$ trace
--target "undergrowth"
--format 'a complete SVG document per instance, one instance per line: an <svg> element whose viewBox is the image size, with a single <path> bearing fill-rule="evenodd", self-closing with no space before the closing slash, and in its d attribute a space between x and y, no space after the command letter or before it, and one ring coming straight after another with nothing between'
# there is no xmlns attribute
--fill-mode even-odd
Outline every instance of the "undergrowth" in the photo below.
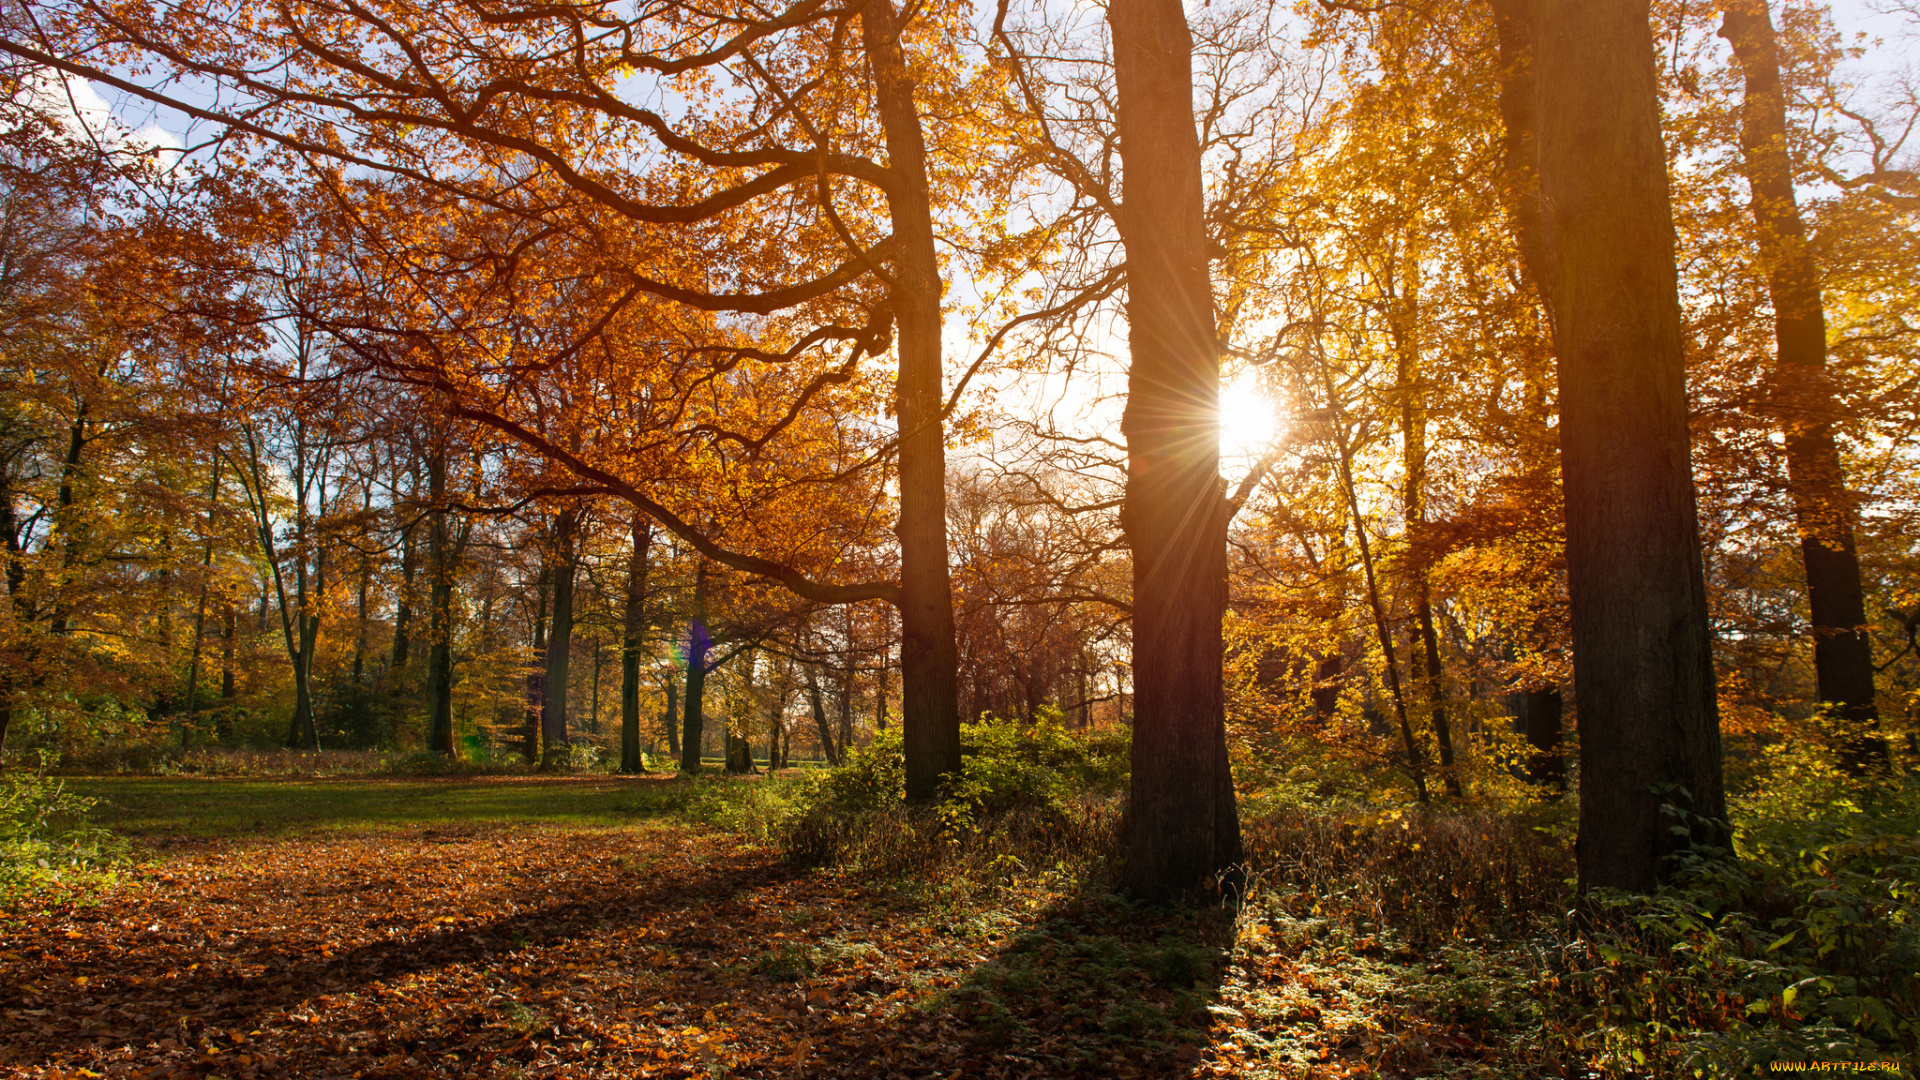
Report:
<svg viewBox="0 0 1920 1080"><path fill-rule="evenodd" d="M1677 868L1673 883L1651 895L1596 892L1588 897L1590 930L1565 942L1556 994L1563 1017L1591 1016L1579 1047L1616 1068L1673 1076L1727 1077L1764 1073L1773 1062L1908 1062L1920 1055L1920 796L1914 781L1885 778L1835 782L1827 798L1793 816L1761 797L1748 799L1745 818L1736 817L1736 850L1690 853Z"/></svg>
<svg viewBox="0 0 1920 1080"><path fill-rule="evenodd" d="M0 773L0 908L9 908L25 899L76 899L115 880L117 867L125 858L125 846L107 831L84 820L95 801L68 793L62 780L49 775L52 759L44 756L39 770Z"/></svg>
<svg viewBox="0 0 1920 1080"><path fill-rule="evenodd" d="M805 865L842 865L879 878L933 877L961 887L1006 880L1031 870L1082 876L1112 853L1118 836L1120 797L1127 776L1128 733L1123 730L1078 731L1064 727L1050 709L1032 723L989 718L962 727L963 766L938 802L924 806L904 805L904 760L898 732L884 732L839 769L806 778L779 838L790 858Z"/></svg>

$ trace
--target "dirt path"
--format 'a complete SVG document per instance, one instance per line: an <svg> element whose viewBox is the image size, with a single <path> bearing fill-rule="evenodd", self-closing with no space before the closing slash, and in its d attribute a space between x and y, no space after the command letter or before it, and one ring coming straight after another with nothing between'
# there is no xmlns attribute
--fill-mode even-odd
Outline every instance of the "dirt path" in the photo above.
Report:
<svg viewBox="0 0 1920 1080"><path fill-rule="evenodd" d="M1099 913L1097 934L1060 897L1017 898L992 911L899 904L839 875L800 873L719 833L654 822L622 828L462 826L273 839L183 842L99 904L14 917L0 927L0 1076L253 1077L808 1077L1243 1076L1208 1035L1208 973L1221 967L1218 918L1163 912Z"/></svg>

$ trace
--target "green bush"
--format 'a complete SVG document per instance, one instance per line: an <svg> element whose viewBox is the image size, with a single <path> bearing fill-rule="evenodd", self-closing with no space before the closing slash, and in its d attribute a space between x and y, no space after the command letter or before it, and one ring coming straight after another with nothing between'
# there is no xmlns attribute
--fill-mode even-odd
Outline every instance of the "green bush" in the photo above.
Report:
<svg viewBox="0 0 1920 1080"><path fill-rule="evenodd" d="M1740 833L1739 853L1711 852L1689 856L1672 885L1650 896L1602 893L1591 896L1590 931L1566 946L1565 1008L1569 1016L1590 1014L1596 1051L1609 1060L1662 1074L1710 1077L1765 1073L1769 1062L1911 1060L1920 1047L1920 839L1920 795L1910 783L1902 793L1881 786L1873 814L1844 803L1811 820L1766 819Z"/></svg>
<svg viewBox="0 0 1920 1080"><path fill-rule="evenodd" d="M61 896L86 891L112 880L114 868L124 858L124 847L109 832L82 820L95 801L66 793L63 781L48 775L53 759L44 756L39 771L8 773L0 783L0 906L10 906L26 898L45 895Z"/></svg>
<svg viewBox="0 0 1920 1080"><path fill-rule="evenodd" d="M1044 708L1034 723L992 718L962 726L963 768L949 779L943 797L931 806L904 806L904 759L898 732L883 732L868 746L852 753L840 768L803 779L792 814L780 833L789 856L806 865L849 864L879 876L914 874L941 867L959 877L1006 874L1017 869L1085 864L1109 851L1117 834L1119 797L1128 776L1128 731L1075 731L1060 725L1058 711Z"/></svg>

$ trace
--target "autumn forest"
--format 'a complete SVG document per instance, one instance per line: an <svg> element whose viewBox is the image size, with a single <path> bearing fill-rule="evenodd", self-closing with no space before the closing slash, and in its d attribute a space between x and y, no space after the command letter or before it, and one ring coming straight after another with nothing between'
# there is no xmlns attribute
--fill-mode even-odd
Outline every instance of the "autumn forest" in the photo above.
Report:
<svg viewBox="0 0 1920 1080"><path fill-rule="evenodd" d="M1914 0L1830 6L1817 0L1115 1L736 0L0 0L0 949L0 1076L1748 1076L1811 1064L1912 1075L1920 1045L1920 148Z"/></svg>

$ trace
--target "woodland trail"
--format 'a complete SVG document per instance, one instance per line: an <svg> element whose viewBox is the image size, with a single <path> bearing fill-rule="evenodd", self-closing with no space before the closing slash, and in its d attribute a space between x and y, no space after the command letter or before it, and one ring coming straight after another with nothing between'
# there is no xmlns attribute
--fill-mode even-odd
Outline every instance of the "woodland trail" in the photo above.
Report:
<svg viewBox="0 0 1920 1080"><path fill-rule="evenodd" d="M454 822L384 831L335 830L281 837L165 838L127 882L90 903L15 914L0 923L0 1077L304 1077L367 1080L388 1077L1141 1077L1274 1075L1248 1059L1254 1048L1217 1026L1232 925L1218 913L1139 908L1107 898L1009 890L986 907L865 885L842 874L793 870L771 852L716 831L659 818L618 827ZM1293 988L1303 1005L1289 1018L1311 1030L1330 1001ZM1325 1056L1334 1065L1341 1037L1332 1033Z"/></svg>

